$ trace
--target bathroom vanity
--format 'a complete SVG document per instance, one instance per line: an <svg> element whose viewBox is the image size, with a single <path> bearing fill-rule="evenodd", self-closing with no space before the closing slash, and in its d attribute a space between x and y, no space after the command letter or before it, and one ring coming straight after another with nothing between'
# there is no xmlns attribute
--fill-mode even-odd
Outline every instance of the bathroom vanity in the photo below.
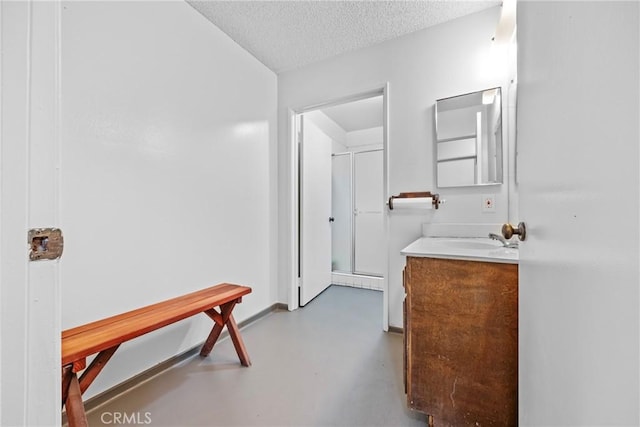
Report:
<svg viewBox="0 0 640 427"><path fill-rule="evenodd" d="M501 243L486 239L458 239L422 238L401 251L407 258L404 274L405 299L404 303L405 379L408 407L430 415L430 423L436 426L517 426L518 373L518 249L503 248Z"/></svg>

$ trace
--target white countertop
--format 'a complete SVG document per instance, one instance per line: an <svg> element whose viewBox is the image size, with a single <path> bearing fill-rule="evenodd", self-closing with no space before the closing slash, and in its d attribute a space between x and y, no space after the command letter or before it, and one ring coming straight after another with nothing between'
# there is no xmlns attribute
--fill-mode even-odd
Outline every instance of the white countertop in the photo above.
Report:
<svg viewBox="0 0 640 427"><path fill-rule="evenodd" d="M422 237L401 250L401 254L407 256L439 258L444 259L453 259L475 261L501 263L518 264L519 260L519 252L517 248L507 248L503 246L501 242L487 238L463 238L441 237Z"/></svg>

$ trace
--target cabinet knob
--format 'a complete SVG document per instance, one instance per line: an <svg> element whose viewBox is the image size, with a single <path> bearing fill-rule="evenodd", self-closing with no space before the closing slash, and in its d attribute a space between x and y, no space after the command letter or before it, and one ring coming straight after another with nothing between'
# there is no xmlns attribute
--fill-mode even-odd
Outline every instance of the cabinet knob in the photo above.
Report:
<svg viewBox="0 0 640 427"><path fill-rule="evenodd" d="M520 222L516 228L510 224L503 224L502 229L502 234L505 239L510 239L514 235L518 235L519 241L524 241L526 238L526 227L524 222Z"/></svg>

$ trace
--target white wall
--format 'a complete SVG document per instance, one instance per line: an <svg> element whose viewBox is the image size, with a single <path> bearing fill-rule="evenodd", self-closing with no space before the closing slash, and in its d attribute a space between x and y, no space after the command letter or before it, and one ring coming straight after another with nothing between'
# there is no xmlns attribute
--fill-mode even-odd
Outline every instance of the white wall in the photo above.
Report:
<svg viewBox="0 0 640 427"><path fill-rule="evenodd" d="M337 153L346 151L347 132L346 132L334 121L320 110L316 110L305 114L305 116L311 120L316 126L332 140L332 153Z"/></svg>
<svg viewBox="0 0 640 427"><path fill-rule="evenodd" d="M289 139L288 108L295 109L381 88L387 81L389 85L388 103L389 107L389 195L409 191L435 191L433 110L436 99L502 85L506 95L507 72L493 72L487 65L491 42L499 18L500 8L493 8L485 11L374 46L349 53L303 68L278 75L278 84L280 164L290 166L292 151ZM496 187L445 189L437 190L448 203L440 209L423 214L391 214L389 220L389 322L391 326L402 326L402 270L405 260L399 253L402 248L420 236L422 222L502 222L508 220L508 185ZM286 301L292 249L289 244L291 167L280 167L279 183L280 229L281 246L279 265L280 299ZM496 193L497 212L493 214L481 214L481 194Z"/></svg>
<svg viewBox="0 0 640 427"><path fill-rule="evenodd" d="M62 262L62 327L67 328L223 282L247 284L254 289L234 311L239 322L278 301L275 277L276 237L276 132L277 80L275 74L248 54L185 2L66 2L62 15L63 83L62 221L67 247ZM205 340L212 322L204 314L124 344L86 394L91 396Z"/></svg>
<svg viewBox="0 0 640 427"><path fill-rule="evenodd" d="M519 416L521 426L640 426L639 354L640 314L640 227L639 121L640 115L640 7L638 2L525 2L518 4L519 82L518 107L519 191L520 213L527 224L527 239L520 248L519 307Z"/></svg>

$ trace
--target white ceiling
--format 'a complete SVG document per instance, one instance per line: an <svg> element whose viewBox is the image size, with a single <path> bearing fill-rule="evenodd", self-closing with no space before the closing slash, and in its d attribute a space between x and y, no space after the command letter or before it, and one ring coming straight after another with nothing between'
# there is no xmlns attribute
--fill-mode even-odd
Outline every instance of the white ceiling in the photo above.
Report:
<svg viewBox="0 0 640 427"><path fill-rule="evenodd" d="M344 131L349 132L383 126L383 96L377 96L372 98L369 98L321 109L321 111L339 125Z"/></svg>
<svg viewBox="0 0 640 427"><path fill-rule="evenodd" d="M450 20L498 5L501 1L469 0L442 0L386 1L376 0L342 1L301 0L291 1L208 1L186 0L189 4L269 68L278 73L297 68L350 51L373 45Z"/></svg>

